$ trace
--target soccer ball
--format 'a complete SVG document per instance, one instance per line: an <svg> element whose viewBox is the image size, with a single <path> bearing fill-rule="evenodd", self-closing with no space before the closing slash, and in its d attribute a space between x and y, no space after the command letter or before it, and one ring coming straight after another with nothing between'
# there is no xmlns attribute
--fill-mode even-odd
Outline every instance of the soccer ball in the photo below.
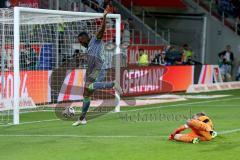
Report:
<svg viewBox="0 0 240 160"><path fill-rule="evenodd" d="M73 107L68 107L64 109L62 113L64 117L69 118L70 117L74 117L75 115L75 111Z"/></svg>

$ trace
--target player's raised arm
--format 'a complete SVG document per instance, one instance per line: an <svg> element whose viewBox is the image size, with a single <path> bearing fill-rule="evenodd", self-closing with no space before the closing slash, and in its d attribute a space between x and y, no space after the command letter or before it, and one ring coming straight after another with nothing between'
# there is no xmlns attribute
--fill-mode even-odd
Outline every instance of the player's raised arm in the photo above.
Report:
<svg viewBox="0 0 240 160"><path fill-rule="evenodd" d="M109 12L110 12L109 7L107 7L104 12L103 18L102 22L101 27L96 36L98 40L99 39L102 39L103 36L105 31L106 25L106 17Z"/></svg>

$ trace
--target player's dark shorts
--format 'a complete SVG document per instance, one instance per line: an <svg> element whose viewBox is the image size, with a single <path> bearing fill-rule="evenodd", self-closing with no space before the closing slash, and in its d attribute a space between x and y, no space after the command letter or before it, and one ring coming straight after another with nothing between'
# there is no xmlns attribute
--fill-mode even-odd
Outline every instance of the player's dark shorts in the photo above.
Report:
<svg viewBox="0 0 240 160"><path fill-rule="evenodd" d="M86 97L90 97L94 92L94 90L89 89L89 87L92 83L96 82L97 79L102 68L103 64L102 60L98 57L94 56L88 56L87 59L88 67L86 71L85 83L84 87L84 91L83 96Z"/></svg>

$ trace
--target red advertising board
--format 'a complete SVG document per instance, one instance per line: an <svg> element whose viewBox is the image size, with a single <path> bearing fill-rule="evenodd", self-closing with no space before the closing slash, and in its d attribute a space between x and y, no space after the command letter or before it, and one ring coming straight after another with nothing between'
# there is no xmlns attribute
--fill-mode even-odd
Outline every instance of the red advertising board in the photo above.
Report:
<svg viewBox="0 0 240 160"><path fill-rule="evenodd" d="M148 60L149 62L154 58L156 54L163 52L166 46L129 46L128 48L127 59L127 63L130 65L134 65L138 62L139 56L139 49L143 49L148 55Z"/></svg>
<svg viewBox="0 0 240 160"><path fill-rule="evenodd" d="M133 67L123 68L121 71L121 85L124 93L123 96L135 96L153 94L173 92L180 91L186 91L189 86L193 84L193 66L169 66L165 67L161 66L151 66L147 67ZM50 102L57 102L73 100L82 100L83 91L85 70L69 70L56 72L57 78L53 75L52 71L48 70L46 71L21 71L20 76L20 97L31 97L36 104ZM0 76L0 95L4 95L4 98L11 99L13 98L14 89L13 82L14 79L13 72L5 72L4 77L4 84ZM63 72L63 75L59 74Z"/></svg>
<svg viewBox="0 0 240 160"><path fill-rule="evenodd" d="M11 4L14 8L14 6L26 7L35 8L39 8L39 0L11 0Z"/></svg>
<svg viewBox="0 0 240 160"><path fill-rule="evenodd" d="M50 94L48 85L49 83L48 78L49 80L49 71L21 71L20 76L20 97L31 97L35 103L40 103L49 102L50 100L49 96ZM1 93L0 95L4 95L4 98L8 99L12 99L13 98L14 90L14 76L13 72L6 72L4 75L4 84L2 81L2 77L0 80L0 92L4 91L3 92L3 94Z"/></svg>
<svg viewBox="0 0 240 160"><path fill-rule="evenodd" d="M159 66L154 66L150 67L134 67L126 68L122 69L121 73L122 77L121 81L122 89L123 87L124 96L134 96L150 94L162 93L171 92L182 91L186 91L188 87L192 84L193 84L193 67L191 66L169 66L165 67Z"/></svg>

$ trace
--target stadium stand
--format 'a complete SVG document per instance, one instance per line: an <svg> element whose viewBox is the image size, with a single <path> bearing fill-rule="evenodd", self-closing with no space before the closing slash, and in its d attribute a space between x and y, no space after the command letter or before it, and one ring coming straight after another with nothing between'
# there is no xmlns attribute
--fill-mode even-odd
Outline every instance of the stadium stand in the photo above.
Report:
<svg viewBox="0 0 240 160"><path fill-rule="evenodd" d="M235 32L239 33L240 32L239 25L240 7L240 2L237 0L231 0L233 1L227 0L217 0L211 1L213 0L199 0L201 1L193 0L197 3L203 8L216 18L221 21L228 27Z"/></svg>
<svg viewBox="0 0 240 160"><path fill-rule="evenodd" d="M154 1L138 0L131 0L133 1L125 0L121 0L121 3L126 6L129 7L132 5L142 7L146 7L167 8L185 8L186 6L181 0L177 0L163 1Z"/></svg>

